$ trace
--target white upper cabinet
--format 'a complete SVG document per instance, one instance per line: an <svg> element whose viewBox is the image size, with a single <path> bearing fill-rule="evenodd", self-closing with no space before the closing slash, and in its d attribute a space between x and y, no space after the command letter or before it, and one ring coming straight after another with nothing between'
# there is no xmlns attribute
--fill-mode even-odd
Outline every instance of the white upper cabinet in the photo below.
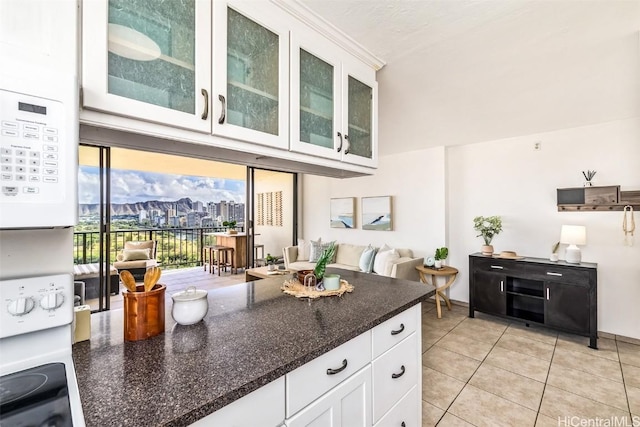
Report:
<svg viewBox="0 0 640 427"><path fill-rule="evenodd" d="M289 147L288 139L289 83L289 36L286 16L284 12L267 2L227 1L214 1L214 50L216 54L214 60L214 111L213 134L285 149Z"/></svg>
<svg viewBox="0 0 640 427"><path fill-rule="evenodd" d="M83 107L143 120L209 133L211 129L209 98L211 83L211 3L207 1L183 0L179 1L131 0L83 1L83 31L82 67Z"/></svg>
<svg viewBox="0 0 640 427"><path fill-rule="evenodd" d="M291 36L291 150L346 162L373 167L377 166L377 83L375 79L375 71L354 59L333 43L318 34L293 30Z"/></svg>

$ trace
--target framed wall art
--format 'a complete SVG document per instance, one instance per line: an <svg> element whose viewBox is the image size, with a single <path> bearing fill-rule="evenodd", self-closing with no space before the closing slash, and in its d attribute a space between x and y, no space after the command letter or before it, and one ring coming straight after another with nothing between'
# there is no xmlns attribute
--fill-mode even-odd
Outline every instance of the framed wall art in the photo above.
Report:
<svg viewBox="0 0 640 427"><path fill-rule="evenodd" d="M391 196L382 196L378 197L362 197L362 230L369 230L392 231L392 209Z"/></svg>
<svg viewBox="0 0 640 427"><path fill-rule="evenodd" d="M330 228L348 228L350 229L355 227L355 217L354 213L355 209L355 197L350 197L348 198L332 198L330 201Z"/></svg>

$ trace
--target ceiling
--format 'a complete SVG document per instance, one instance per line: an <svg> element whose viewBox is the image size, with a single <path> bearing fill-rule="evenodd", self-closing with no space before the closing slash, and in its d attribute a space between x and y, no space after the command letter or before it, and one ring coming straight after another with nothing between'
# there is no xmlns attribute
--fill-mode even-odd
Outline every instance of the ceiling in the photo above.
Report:
<svg viewBox="0 0 640 427"><path fill-rule="evenodd" d="M460 145L538 133L640 116L640 0L300 0L304 4L385 61L387 65L378 72L379 92L379 148L382 155L444 145Z"/></svg>

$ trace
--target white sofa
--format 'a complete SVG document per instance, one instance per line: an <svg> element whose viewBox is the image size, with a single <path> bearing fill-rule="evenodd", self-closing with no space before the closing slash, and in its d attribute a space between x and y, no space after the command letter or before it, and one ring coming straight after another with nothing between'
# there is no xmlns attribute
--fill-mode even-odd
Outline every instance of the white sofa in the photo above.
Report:
<svg viewBox="0 0 640 427"><path fill-rule="evenodd" d="M393 249L398 253L398 258L392 259L380 266L374 273L383 274L395 278L415 281L419 281L419 276L416 266L423 265L424 258L414 258L411 249ZM327 265L327 267L340 268L355 271L361 271L360 264L361 257L367 246L344 243L336 243L337 247L334 262ZM283 249L284 262L287 269L298 271L308 269L313 269L316 263L308 260L304 255L299 257L299 248L302 246L290 246ZM376 252L376 258L379 252Z"/></svg>

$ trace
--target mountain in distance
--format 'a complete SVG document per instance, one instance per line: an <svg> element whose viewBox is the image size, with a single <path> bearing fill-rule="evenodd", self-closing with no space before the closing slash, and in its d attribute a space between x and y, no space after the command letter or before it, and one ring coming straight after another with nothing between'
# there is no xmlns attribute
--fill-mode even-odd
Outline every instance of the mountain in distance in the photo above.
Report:
<svg viewBox="0 0 640 427"><path fill-rule="evenodd" d="M183 214L192 210L193 203L190 198L182 198L176 201L164 201L152 200L133 203L115 204L110 205L112 216L129 215L138 215L141 210L160 210L164 212L171 208L174 208L177 204L177 209L178 213ZM99 215L100 204L79 204L79 216L84 216Z"/></svg>

